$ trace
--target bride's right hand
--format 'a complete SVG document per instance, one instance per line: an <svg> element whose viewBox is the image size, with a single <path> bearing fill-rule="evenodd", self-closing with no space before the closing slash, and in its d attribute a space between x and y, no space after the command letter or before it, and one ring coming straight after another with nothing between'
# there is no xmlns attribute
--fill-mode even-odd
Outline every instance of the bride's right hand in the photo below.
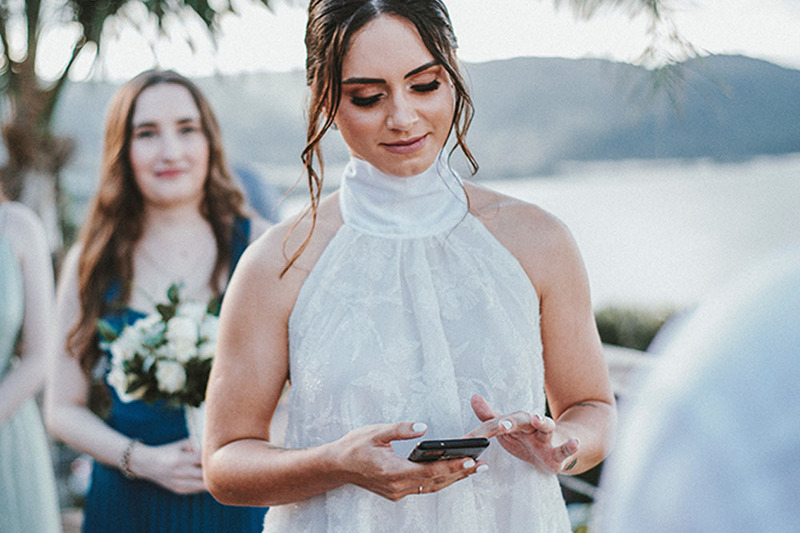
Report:
<svg viewBox="0 0 800 533"><path fill-rule="evenodd" d="M392 501L398 501L407 496L436 492L474 473L479 466L485 463L467 459L444 460L427 463L416 463L396 454L391 446L392 441L413 439L422 436L428 428L423 423L399 422L392 424L383 424L366 426L353 430L339 440L341 455L339 461L348 477L347 481Z"/></svg>
<svg viewBox="0 0 800 533"><path fill-rule="evenodd" d="M188 438L163 445L151 446L139 443L134 446L130 458L130 466L132 471L137 477L149 480L162 486L169 490L178 494L189 494L201 492L206 490L202 472L200 452L193 450Z"/></svg>

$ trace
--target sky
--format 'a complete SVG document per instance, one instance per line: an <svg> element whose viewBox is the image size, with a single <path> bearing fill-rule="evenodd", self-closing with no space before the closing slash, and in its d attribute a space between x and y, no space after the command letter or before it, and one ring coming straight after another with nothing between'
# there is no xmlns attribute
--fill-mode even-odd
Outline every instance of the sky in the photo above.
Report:
<svg viewBox="0 0 800 533"><path fill-rule="evenodd" d="M555 8L553 0L446 0L459 42L459 56L462 61L479 62L521 56L556 57L597 57L635 63L649 43L647 17L633 17L619 9L605 8L588 21L577 19L568 7ZM216 51L198 24L173 30L170 42L163 42L155 48L160 66L177 70L191 76L263 71L285 71L303 68L304 54L303 37L306 19L306 1L276 0L273 13L244 0L234 0L239 14L223 16ZM800 69L800 0L664 0L672 9L671 18L681 35L702 53L741 54L768 60L787 67ZM106 29L110 37L102 65L91 68L87 53L73 68L73 78L84 79L88 76L112 79L125 79L155 65L147 39L155 34L151 30L144 38L128 24L117 24ZM56 71L68 48L63 45L72 31L67 25L50 31L40 50L42 74ZM143 17L144 10L132 2L129 13L134 19ZM184 37L196 35L193 51L184 42Z"/></svg>

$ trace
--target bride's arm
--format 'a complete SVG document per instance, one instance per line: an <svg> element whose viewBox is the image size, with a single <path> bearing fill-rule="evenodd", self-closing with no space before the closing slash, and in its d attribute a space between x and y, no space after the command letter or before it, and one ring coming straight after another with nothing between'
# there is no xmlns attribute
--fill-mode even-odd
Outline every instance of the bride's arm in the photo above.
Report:
<svg viewBox="0 0 800 533"><path fill-rule="evenodd" d="M207 394L207 417L204 447L204 474L209 491L220 501L227 504L265 506L300 501L349 483L357 485L391 500L398 500L408 495L439 490L475 472L478 464L461 460L443 461L436 464L416 464L394 454L390 441L420 437L426 430L410 420L357 428L335 441L315 447L300 449L281 448L270 442L270 424L288 375L289 363L287 324L292 307L307 272L307 265L292 269L281 279L279 275L284 263L279 226L253 244L244 254L227 289L221 315L217 349Z"/></svg>
<svg viewBox="0 0 800 533"><path fill-rule="evenodd" d="M469 434L473 436L502 436L500 442L516 456L556 472L581 473L597 465L608 453L612 446L616 429L616 407L602 348L592 310L588 277L579 250L568 228L556 218L538 207L496 195L471 186L470 193L474 208L488 228L516 257L528 275L539 296L546 394L553 420L537 417L530 413L496 413L483 398L472 398L473 409L484 424Z"/></svg>

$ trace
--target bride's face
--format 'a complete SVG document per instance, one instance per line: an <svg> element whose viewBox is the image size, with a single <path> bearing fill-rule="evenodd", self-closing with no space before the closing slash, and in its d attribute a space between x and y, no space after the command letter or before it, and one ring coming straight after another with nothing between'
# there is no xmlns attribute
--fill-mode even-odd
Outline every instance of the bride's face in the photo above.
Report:
<svg viewBox="0 0 800 533"><path fill-rule="evenodd" d="M451 130L454 112L454 97L449 75L427 49L414 25L405 19L393 16L382 16L367 24L353 36L349 49L343 59L341 100L335 119L336 124L353 156L365 160L386 174L403 177L419 174L432 165L443 147Z"/></svg>

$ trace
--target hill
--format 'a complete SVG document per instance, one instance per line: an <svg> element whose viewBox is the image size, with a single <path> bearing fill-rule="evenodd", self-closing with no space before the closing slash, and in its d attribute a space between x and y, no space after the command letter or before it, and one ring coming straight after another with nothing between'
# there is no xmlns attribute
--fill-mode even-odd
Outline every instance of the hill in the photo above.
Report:
<svg viewBox="0 0 800 533"><path fill-rule="evenodd" d="M485 179L543 174L554 170L561 162L642 158L710 158L723 161L745 159L756 155L800 152L800 71L741 56L713 56L686 62L673 79L657 76L643 68L597 59L519 58L464 66L477 111L467 141L481 164L480 177ZM219 116L231 162L258 170L267 180L282 186L294 181L300 173L299 154L304 144L304 119L305 85L303 72L246 74L198 79ZM105 108L116 86L104 83L73 83L67 88L57 112L56 131L76 138L78 148L68 173L72 181L85 182L87 175L96 176ZM346 160L346 150L335 132L326 142L326 163L340 164Z"/></svg>

